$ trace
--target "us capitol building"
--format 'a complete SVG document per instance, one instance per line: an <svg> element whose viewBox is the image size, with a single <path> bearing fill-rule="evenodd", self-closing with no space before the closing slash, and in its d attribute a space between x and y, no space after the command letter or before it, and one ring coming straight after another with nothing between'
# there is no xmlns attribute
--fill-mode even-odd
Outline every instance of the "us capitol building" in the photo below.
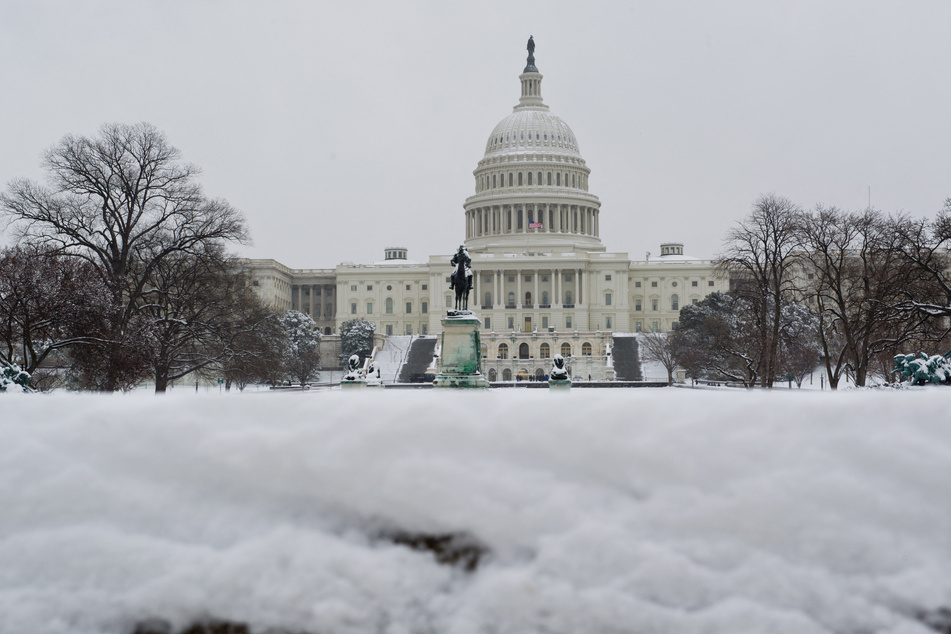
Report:
<svg viewBox="0 0 951 634"><path fill-rule="evenodd" d="M516 376L547 374L555 352L570 359L574 376L599 379L615 379L609 354L619 333L668 330L676 327L680 308L715 291L728 291L728 281L715 273L715 262L685 256L681 242L660 244L659 257L633 262L626 252L607 252L600 238L600 200L589 191L589 171L572 129L544 103L541 92L542 76L534 64L534 45L530 40L528 63L520 77L521 93L517 106L489 133L484 155L474 171L476 192L464 202L465 245L472 259L473 289L468 305L482 321L484 369L490 380L510 380ZM331 269L291 269L272 259L246 261L257 292L277 310L295 309L310 315L325 335L337 334L342 323L353 318L374 322L380 335L434 335L440 333L440 320L455 301L448 285L452 255L431 255L425 263L412 260L404 247L385 248L385 259L371 264L342 263Z"/></svg>

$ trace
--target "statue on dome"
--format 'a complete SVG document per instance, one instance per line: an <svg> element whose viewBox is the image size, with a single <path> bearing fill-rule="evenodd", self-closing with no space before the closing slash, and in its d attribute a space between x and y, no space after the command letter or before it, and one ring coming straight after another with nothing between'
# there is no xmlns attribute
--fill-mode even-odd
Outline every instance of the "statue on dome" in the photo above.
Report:
<svg viewBox="0 0 951 634"><path fill-rule="evenodd" d="M535 60L534 56L535 44L532 36L530 36L527 45L528 55L527 60L527 64L523 72L538 72L538 70L535 66Z"/></svg>
<svg viewBox="0 0 951 634"><path fill-rule="evenodd" d="M455 309L458 311L467 311L468 297L469 293L472 288L472 282L473 274L471 268L471 259L466 249L465 245L460 245L458 250L449 263L454 266L454 270L450 278L450 290L455 290Z"/></svg>

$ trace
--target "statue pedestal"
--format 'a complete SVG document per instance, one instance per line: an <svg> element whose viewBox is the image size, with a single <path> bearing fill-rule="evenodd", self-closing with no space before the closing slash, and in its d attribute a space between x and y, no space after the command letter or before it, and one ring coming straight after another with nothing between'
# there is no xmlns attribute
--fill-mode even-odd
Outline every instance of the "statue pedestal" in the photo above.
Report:
<svg viewBox="0 0 951 634"><path fill-rule="evenodd" d="M488 382L481 372L481 349L479 331L481 325L479 319L469 311L453 311L446 317L441 320L443 327L439 372L434 382L434 387L473 388L489 388Z"/></svg>
<svg viewBox="0 0 951 634"><path fill-rule="evenodd" d="M549 389L558 391L569 390L572 383L570 379L549 379L548 384Z"/></svg>
<svg viewBox="0 0 951 634"><path fill-rule="evenodd" d="M362 380L355 380L349 381L345 380L341 382L341 389L347 390L354 389L360 389L367 388L367 383Z"/></svg>

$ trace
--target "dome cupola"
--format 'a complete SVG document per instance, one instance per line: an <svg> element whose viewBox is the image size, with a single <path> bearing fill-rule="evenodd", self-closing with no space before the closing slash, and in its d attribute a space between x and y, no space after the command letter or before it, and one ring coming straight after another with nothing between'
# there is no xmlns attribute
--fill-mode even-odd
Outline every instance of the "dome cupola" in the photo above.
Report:
<svg viewBox="0 0 951 634"><path fill-rule="evenodd" d="M484 156L474 172L476 193L466 200L466 246L473 251L512 251L559 249L564 250L605 251L599 239L599 199L587 191L590 171L580 153L574 133L564 121L550 112L541 95L542 76L535 65L534 41L531 37L528 44L529 54L526 67L520 76L521 96L513 111L496 125L486 143Z"/></svg>

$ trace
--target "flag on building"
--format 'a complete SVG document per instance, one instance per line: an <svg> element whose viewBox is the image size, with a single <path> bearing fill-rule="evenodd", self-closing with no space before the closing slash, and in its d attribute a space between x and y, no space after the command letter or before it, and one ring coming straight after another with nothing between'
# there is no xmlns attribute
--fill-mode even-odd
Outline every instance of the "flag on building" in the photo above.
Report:
<svg viewBox="0 0 951 634"><path fill-rule="evenodd" d="M529 224L529 228L534 229L543 227L541 222L534 222Z"/></svg>

